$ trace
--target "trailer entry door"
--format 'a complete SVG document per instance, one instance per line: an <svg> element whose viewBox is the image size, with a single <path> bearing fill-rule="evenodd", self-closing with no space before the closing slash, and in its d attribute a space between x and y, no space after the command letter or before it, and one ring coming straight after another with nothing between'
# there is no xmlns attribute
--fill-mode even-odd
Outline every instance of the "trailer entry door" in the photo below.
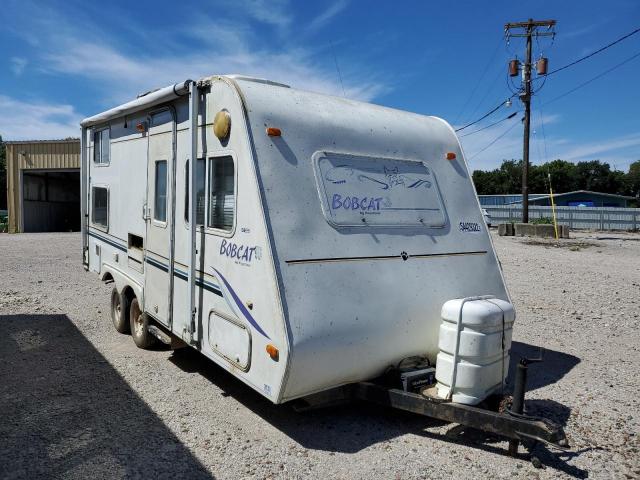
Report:
<svg viewBox="0 0 640 480"><path fill-rule="evenodd" d="M171 279L173 255L173 231L175 211L174 204L174 148L175 122L172 110L166 109L151 114L149 119L148 174L147 205L147 234L145 250L145 311L170 329L171 318L169 314L172 304L173 284Z"/></svg>

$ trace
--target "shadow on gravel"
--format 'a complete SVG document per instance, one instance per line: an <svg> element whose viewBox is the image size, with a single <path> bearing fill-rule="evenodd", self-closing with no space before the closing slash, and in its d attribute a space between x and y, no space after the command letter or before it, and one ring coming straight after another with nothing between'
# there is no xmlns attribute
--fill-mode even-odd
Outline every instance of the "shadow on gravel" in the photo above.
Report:
<svg viewBox="0 0 640 480"><path fill-rule="evenodd" d="M330 452L351 453L358 452L372 445L378 444L408 433L422 435L425 428L438 427L447 424L438 420L422 417L406 412L379 407L374 405L357 403L297 413L290 405L275 405L217 365L192 349L186 348L174 352L169 360L184 371L201 374L223 391L223 395L230 396L261 417L305 448Z"/></svg>
<svg viewBox="0 0 640 480"><path fill-rule="evenodd" d="M178 439L76 328L66 315L0 315L0 380L0 410L2 414L0 425L0 478L211 478L199 461L180 443Z"/></svg>
<svg viewBox="0 0 640 480"><path fill-rule="evenodd" d="M500 437L455 424L444 434L429 429L445 426L446 422L405 412L363 403L357 403L298 413L288 405L274 405L226 371L194 350L186 348L174 351L169 360L186 372L200 374L221 389L224 396L230 396L281 431L305 448L330 452L353 453L409 433L437 440L465 445L499 455L508 455L505 440ZM550 368L555 374L538 377L533 365L530 376L536 389L560 378L579 362L577 358L557 352L547 351L547 360L564 359L566 363ZM568 407L550 400L527 400L527 409L533 414L544 415L564 426L571 412ZM542 446L537 446L535 454L548 466L578 478L585 478L587 473L566 463ZM536 347L514 342L519 351L531 357L539 352Z"/></svg>
<svg viewBox="0 0 640 480"><path fill-rule="evenodd" d="M581 362L580 358L562 352L545 349L541 351L541 347L515 341L513 340L510 359L510 377L508 381L512 384L512 376L516 369L516 365L521 358L536 359L542 355L542 362L530 364L528 372L527 391L532 391L557 382L561 379L577 365Z"/></svg>

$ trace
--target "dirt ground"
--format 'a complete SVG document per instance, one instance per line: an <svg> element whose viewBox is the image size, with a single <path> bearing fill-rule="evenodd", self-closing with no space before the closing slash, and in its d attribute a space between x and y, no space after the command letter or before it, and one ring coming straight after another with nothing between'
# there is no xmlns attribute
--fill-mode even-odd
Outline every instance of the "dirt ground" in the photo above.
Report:
<svg viewBox="0 0 640 480"><path fill-rule="evenodd" d="M541 460L544 468L534 468L525 452L518 460L506 455L506 442L479 432L409 414L366 405L354 405L306 413L294 413L289 406L275 406L193 351L138 350L128 336L118 334L109 323L108 307L110 288L80 267L80 234L46 234L0 235L0 455L0 478L345 478L640 478L640 410L637 398L640 387L640 235L595 233L560 242L493 237L517 312L512 357L536 357L544 346L543 363L531 365L527 408L564 424L572 447L568 453L538 446L531 452Z"/></svg>

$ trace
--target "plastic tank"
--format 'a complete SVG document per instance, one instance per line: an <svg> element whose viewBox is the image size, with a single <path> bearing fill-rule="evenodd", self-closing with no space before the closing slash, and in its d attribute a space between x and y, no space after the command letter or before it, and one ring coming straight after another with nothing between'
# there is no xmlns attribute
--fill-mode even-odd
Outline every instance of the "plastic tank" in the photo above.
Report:
<svg viewBox="0 0 640 480"><path fill-rule="evenodd" d="M436 365L437 395L442 398L449 398L454 402L472 405L479 403L493 393L500 392L508 372L513 323L515 319L515 313L511 303L491 297L474 297L463 299L456 299L448 301L443 305L441 313L442 320L439 333L439 349Z"/></svg>

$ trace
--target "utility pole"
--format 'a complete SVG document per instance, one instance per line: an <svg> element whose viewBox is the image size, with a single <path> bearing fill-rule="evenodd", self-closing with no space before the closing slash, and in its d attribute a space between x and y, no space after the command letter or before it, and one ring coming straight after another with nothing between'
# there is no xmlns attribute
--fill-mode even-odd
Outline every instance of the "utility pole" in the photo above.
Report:
<svg viewBox="0 0 640 480"><path fill-rule="evenodd" d="M536 21L530 19L526 22L507 23L505 26L505 34L507 38L512 37L522 37L526 38L526 49L525 62L522 66L522 81L521 90L519 94L520 99L524 105L525 112L523 121L524 125L523 146L522 177L522 223L528 223L529 215L528 181L529 161L530 123L530 115L531 97L533 93L531 81L532 61L532 37L545 36L552 36L556 33L552 31L544 32L538 32L538 27L545 27L549 30L556 25L556 20L548 20ZM512 60L509 65L509 72L510 76L517 76L520 65L518 60ZM538 74L546 74L548 62L546 58L541 58L537 66ZM511 33L512 30L521 30L522 33Z"/></svg>

